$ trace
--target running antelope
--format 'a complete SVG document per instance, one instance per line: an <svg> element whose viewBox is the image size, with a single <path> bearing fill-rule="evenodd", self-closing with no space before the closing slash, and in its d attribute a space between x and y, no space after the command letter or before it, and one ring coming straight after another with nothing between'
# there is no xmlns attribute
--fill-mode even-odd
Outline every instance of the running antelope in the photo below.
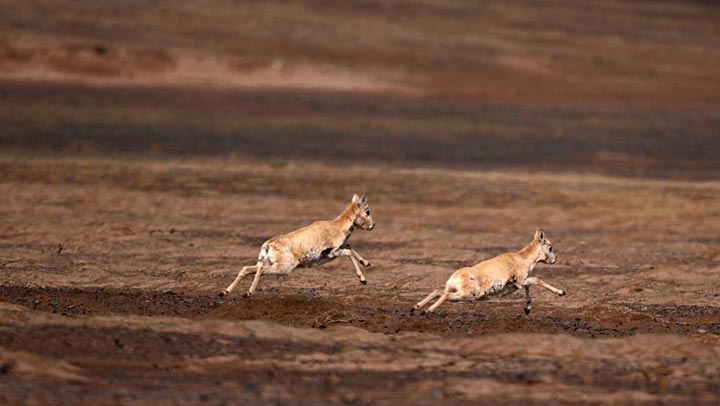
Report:
<svg viewBox="0 0 720 406"><path fill-rule="evenodd" d="M360 268L360 264L367 267L371 264L346 243L355 227L367 230L371 230L375 227L375 223L371 216L366 196L359 197L355 193L350 204L336 219L329 221L316 221L310 225L289 233L271 238L262 245L257 263L252 266L243 267L234 281L219 294L225 296L232 292L243 277L255 273L254 279L248 291L244 296L249 298L255 291L262 274L288 274L297 267L309 267L323 264L338 257L345 256L350 259L361 283L366 284L367 282Z"/></svg>
<svg viewBox="0 0 720 406"><path fill-rule="evenodd" d="M530 286L538 285L560 296L564 296L566 292L549 285L539 278L529 276L535 266L539 262L554 264L557 260L550 240L545 238L545 232L539 228L535 233L533 241L517 253L506 253L482 262L472 267L462 268L454 272L447 282L444 290L440 289L434 291L423 300L416 304L412 310L420 309L434 299L439 298L427 311L431 313L447 300L453 301L479 299L489 296L504 296L514 292L520 288L524 288L527 301L524 311L528 315L531 310Z"/></svg>

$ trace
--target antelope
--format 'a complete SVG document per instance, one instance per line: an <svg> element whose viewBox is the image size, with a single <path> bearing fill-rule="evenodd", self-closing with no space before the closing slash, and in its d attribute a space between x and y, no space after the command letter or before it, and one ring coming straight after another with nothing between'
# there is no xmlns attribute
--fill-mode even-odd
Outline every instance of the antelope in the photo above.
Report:
<svg viewBox="0 0 720 406"><path fill-rule="evenodd" d="M336 219L328 221L318 221L292 232L274 237L266 241L261 247L257 263L252 266L244 266L239 272L236 278L219 296L225 296L231 293L244 276L255 274L254 279L249 289L243 297L253 296L262 274L273 274L286 275L298 267L310 267L323 264L336 258L344 256L349 258L353 265L357 276L362 284L368 284L360 268L360 264L366 267L372 265L346 243L356 227L365 230L371 230L375 227L375 223L371 216L366 195L359 197L355 193L350 204Z"/></svg>
<svg viewBox="0 0 720 406"><path fill-rule="evenodd" d="M553 264L557 261L552 245L542 229L537 229L533 241L516 253L505 253L472 266L459 269L454 272L446 283L445 289L437 289L413 307L411 311L422 308L435 298L440 298L426 310L431 313L447 300L455 301L464 300L478 300L492 296L504 296L512 293L520 288L524 288L527 302L524 311L528 315L531 310L531 302L530 287L536 285L544 288L560 296L566 295L566 291L555 288L539 278L529 276L538 262Z"/></svg>

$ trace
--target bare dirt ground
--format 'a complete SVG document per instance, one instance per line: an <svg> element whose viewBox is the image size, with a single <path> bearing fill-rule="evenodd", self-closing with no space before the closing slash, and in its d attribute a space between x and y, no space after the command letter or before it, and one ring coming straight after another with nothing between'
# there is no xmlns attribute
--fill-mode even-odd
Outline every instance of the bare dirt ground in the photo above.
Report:
<svg viewBox="0 0 720 406"><path fill-rule="evenodd" d="M10 405L25 402L105 403L205 402L210 403L323 403L394 404L398 402L471 404L479 400L504 400L513 403L717 403L720 324L717 235L720 186L715 182L635 180L553 173L497 172L488 173L312 164L270 165L194 161L174 162L7 157L2 158L2 336L2 400ZM231 281L240 265L253 262L263 239L317 219L335 216L358 189L368 191L378 228L353 235L354 246L374 264L367 270L368 286L358 284L349 261L336 261L319 268L299 270L288 277L262 279L258 296L244 300L238 292L223 300L216 294ZM536 273L570 293L564 299L536 290L534 312L525 317L521 294L505 300L445 305L436 315L411 315L408 308L433 288L440 287L454 269L528 243L536 226L545 226L561 259L555 266L540 266Z"/></svg>
<svg viewBox="0 0 720 406"><path fill-rule="evenodd" d="M5 1L0 15L0 404L137 405L178 404L355 404L359 405L526 404L720 404L720 137L720 7L706 1L492 2L403 1L198 2ZM352 244L372 265L362 286L345 259L282 277L264 277L256 297L242 299L247 280L228 298L217 297L242 265L253 263L265 238L339 214L355 192L368 194L377 229L353 234ZM538 266L537 275L569 293L563 298L536 289L532 313L526 317L521 293L499 300L443 305L435 315L410 314L409 308L460 267L524 246L538 226L546 229L558 254L558 264Z"/></svg>

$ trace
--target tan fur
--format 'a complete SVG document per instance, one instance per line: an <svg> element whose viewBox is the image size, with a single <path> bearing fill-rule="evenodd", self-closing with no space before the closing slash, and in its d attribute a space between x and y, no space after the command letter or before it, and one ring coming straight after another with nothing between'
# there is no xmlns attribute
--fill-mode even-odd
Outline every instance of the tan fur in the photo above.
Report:
<svg viewBox="0 0 720 406"><path fill-rule="evenodd" d="M489 259L471 267L462 268L453 273L447 282L444 290L435 290L423 300L414 306L413 310L422 308L434 299L439 298L427 311L432 312L439 306L447 300L477 300L490 296L502 296L512 293L521 287L525 290L527 301L525 312L529 314L531 307L531 299L529 289L531 285L537 285L549 290L561 296L566 295L565 291L557 289L538 278L529 276L538 261L553 264L557 261L550 240L546 239L544 231L538 229L532 242L517 253L508 253Z"/></svg>
<svg viewBox="0 0 720 406"><path fill-rule="evenodd" d="M370 266L370 263L353 250L347 242L351 234L356 227L368 230L373 230L375 223L370 214L366 195L360 197L356 194L347 208L335 220L314 222L310 225L289 233L271 238L262 245L256 265L243 267L234 281L219 294L223 296L229 294L237 285L244 276L255 274L254 279L245 297L252 295L257 287L261 274L287 274L297 267L309 267L322 264L341 256L346 256L350 258L360 282L365 284L366 280L360 269L359 265Z"/></svg>

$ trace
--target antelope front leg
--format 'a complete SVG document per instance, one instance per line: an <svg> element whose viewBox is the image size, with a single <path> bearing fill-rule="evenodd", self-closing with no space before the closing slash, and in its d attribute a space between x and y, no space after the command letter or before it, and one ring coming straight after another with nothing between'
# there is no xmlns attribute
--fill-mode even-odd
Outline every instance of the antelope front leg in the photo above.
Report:
<svg viewBox="0 0 720 406"><path fill-rule="evenodd" d="M367 282L360 268L360 265L358 261L354 256L350 256L349 258L350 258L352 262L356 272L356 274L362 284L367 284Z"/></svg>
<svg viewBox="0 0 720 406"><path fill-rule="evenodd" d="M531 310L531 301L532 301L530 293L530 288L529 284L527 284L523 286L525 291L527 301L525 306L524 311L526 315L530 315L529 314Z"/></svg>
<svg viewBox="0 0 720 406"><path fill-rule="evenodd" d="M349 257L355 269L357 275L359 279L362 284L368 284L360 268L360 265L354 254L353 250L348 248L344 248L336 251L334 254L336 257L341 256L345 256Z"/></svg>
<svg viewBox="0 0 720 406"><path fill-rule="evenodd" d="M253 266L244 266L240 271L234 281L225 289L218 295L221 296L225 296L230 294L236 287L243 277L247 276L249 274L255 273L257 269L260 264L257 264Z"/></svg>
<svg viewBox="0 0 720 406"><path fill-rule="evenodd" d="M244 297L249 297L253 295L259 282L262 272L263 264L261 263L257 265L257 270L256 270L254 279L248 291L244 295Z"/></svg>
<svg viewBox="0 0 720 406"><path fill-rule="evenodd" d="M531 278L527 278L526 283L528 285L537 285L542 287L560 296L563 296L567 294L564 290L558 289L545 282L539 278L535 277L529 277Z"/></svg>
<svg viewBox="0 0 720 406"><path fill-rule="evenodd" d="M371 263L358 254L354 249L350 248L349 249L351 250L352 254L363 266L367 267L371 266Z"/></svg>

